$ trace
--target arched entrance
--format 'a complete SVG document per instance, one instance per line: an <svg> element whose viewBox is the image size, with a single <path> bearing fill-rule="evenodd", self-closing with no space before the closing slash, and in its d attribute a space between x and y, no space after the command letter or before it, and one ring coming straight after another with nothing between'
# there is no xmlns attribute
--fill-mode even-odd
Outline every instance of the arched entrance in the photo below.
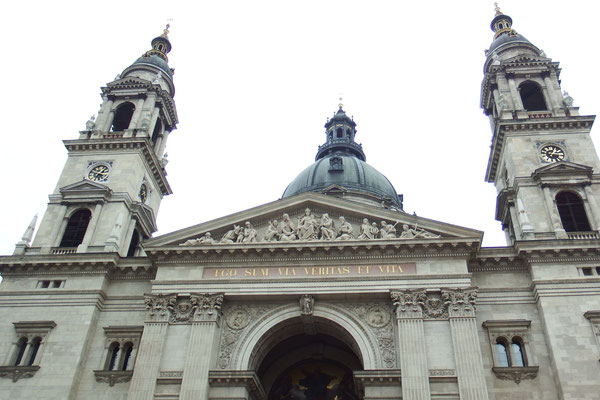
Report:
<svg viewBox="0 0 600 400"><path fill-rule="evenodd" d="M282 318L287 312L283 310L279 314L271 326L263 332L253 346L249 359L249 369L254 370L264 389L268 400L334 400L353 400L358 398L354 388L353 371L362 370L364 365L359 345L350 332L336 321L326 317L327 312L316 309L314 315L300 315L296 309L292 315Z"/></svg>

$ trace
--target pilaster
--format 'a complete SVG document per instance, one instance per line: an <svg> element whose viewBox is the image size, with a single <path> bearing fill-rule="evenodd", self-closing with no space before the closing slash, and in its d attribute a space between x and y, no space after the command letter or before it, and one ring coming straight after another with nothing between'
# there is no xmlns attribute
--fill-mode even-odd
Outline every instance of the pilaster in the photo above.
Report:
<svg viewBox="0 0 600 400"><path fill-rule="evenodd" d="M395 307L398 331L398 338L402 379L402 398L406 400L430 400L429 373L427 362L427 352L425 341L422 306L427 297L424 290L417 291L395 291L390 293Z"/></svg>
<svg viewBox="0 0 600 400"><path fill-rule="evenodd" d="M145 302L148 311L143 333L141 339L134 370L127 398L129 400L153 400L156 383L159 372L159 365L168 326L169 316L169 305L177 296L173 294L169 295L159 295L145 295Z"/></svg>
<svg viewBox="0 0 600 400"><path fill-rule="evenodd" d="M468 288L464 289L442 289L442 299L448 307L448 312L450 323L459 389L460 399L465 400L488 400L488 394L483 370L482 356L479 341L475 316L475 305L477 293L476 288Z"/></svg>
<svg viewBox="0 0 600 400"><path fill-rule="evenodd" d="M218 343L216 339L219 328L219 324L221 313L221 308L224 298L223 294L192 294L190 297L191 304L194 310L191 325L191 329L186 360L184 367L181 390L179 400L187 400L204 399L208 397L209 379L209 371L212 357L216 347L218 347Z"/></svg>

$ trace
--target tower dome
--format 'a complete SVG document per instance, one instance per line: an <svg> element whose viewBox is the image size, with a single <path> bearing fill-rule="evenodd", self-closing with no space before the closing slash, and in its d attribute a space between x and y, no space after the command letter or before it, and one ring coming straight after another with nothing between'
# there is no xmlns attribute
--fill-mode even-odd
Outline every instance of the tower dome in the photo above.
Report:
<svg viewBox="0 0 600 400"><path fill-rule="evenodd" d="M396 192L390 181L381 173L373 167L366 163L366 157L362 149L362 145L355 142L356 124L353 119L347 116L340 103L338 111L325 124L326 142L318 148L315 163L304 170L291 182L285 190L282 197L284 198L306 192L316 192L339 196L361 202L402 210L402 199Z"/></svg>

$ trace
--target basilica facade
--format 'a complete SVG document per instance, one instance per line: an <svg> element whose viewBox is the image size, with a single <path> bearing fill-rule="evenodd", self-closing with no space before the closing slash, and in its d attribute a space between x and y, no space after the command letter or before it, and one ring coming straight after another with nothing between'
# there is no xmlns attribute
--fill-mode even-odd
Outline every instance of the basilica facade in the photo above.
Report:
<svg viewBox="0 0 600 400"><path fill-rule="evenodd" d="M355 141L357 122L347 116L342 104L325 124L325 136L313 162L290 183L279 200L154 238L156 213L163 197L172 193L165 172L164 146L178 123L172 70L168 64L168 30L152 41L152 47L103 89L101 109L76 139L64 140L69 156L34 237L36 220L27 229L12 255L0 257L0 316L0 398L171 400L212 399L219 400L490 399L598 399L600 394L600 162L589 135L595 116L583 116L560 86L560 66L513 28L511 18L497 9L491 24L494 39L486 53L480 103L492 126L492 142L485 180L497 187L496 218L503 223L507 247L482 248L482 232L405 213L401 197L386 177L366 162L365 150Z"/></svg>

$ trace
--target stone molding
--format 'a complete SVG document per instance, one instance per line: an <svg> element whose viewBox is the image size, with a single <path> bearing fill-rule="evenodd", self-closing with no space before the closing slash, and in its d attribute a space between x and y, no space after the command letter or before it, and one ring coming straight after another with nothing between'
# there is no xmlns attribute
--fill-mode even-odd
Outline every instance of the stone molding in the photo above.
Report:
<svg viewBox="0 0 600 400"><path fill-rule="evenodd" d="M33 377L36 372L40 369L40 366L36 365L34 366L0 366L0 377L12 379L13 382L17 382L20 379L25 378L29 378Z"/></svg>
<svg viewBox="0 0 600 400"><path fill-rule="evenodd" d="M132 379L133 372L132 370L122 371L112 371L98 370L94 370L94 374L97 382L108 383L111 388L117 383L123 383L128 382Z"/></svg>
<svg viewBox="0 0 600 400"><path fill-rule="evenodd" d="M184 296L179 296L175 293L169 294L148 294L144 295L144 301L147 312L147 322L162 322L174 324L197 322L218 322L221 315L221 309L224 298L223 293L211 294L204 294L194 293Z"/></svg>
<svg viewBox="0 0 600 400"><path fill-rule="evenodd" d="M503 380L511 380L518 384L523 380L528 379L533 379L537 377L539 366L534 366L530 367L493 367L492 370L496 377Z"/></svg>
<svg viewBox="0 0 600 400"><path fill-rule="evenodd" d="M266 399L266 394L259 379L254 371L221 370L211 370L209 373L209 385L215 387L215 386L226 387L245 387L249 394L251 400L262 400Z"/></svg>
<svg viewBox="0 0 600 400"><path fill-rule="evenodd" d="M370 386L380 387L383 386L400 386L401 380L401 369L388 369L384 370L369 370L353 371L355 388L358 393L363 397L365 393L365 387Z"/></svg>

